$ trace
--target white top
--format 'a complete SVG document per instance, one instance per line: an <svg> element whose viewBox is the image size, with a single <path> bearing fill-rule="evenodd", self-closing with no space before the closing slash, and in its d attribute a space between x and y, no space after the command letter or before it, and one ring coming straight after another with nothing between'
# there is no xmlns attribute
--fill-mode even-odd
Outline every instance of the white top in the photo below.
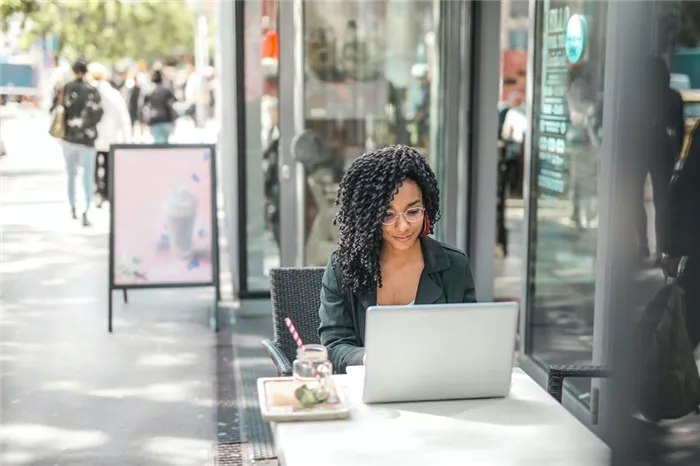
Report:
<svg viewBox="0 0 700 466"><path fill-rule="evenodd" d="M95 150L100 151L107 152L112 144L131 142L132 136L131 131L132 125L128 109L126 102L119 91L113 87L109 82L103 81L96 83L96 88L100 94L102 108L104 113L97 126L97 138L95 141Z"/></svg>
<svg viewBox="0 0 700 466"><path fill-rule="evenodd" d="M596 466L609 463L609 448L520 369L514 369L511 393L507 398L496 399L368 405L361 403L364 367L349 367L347 375L333 376L339 388L345 390L351 410L351 419L338 421L273 423L273 430L280 462L286 466L340 466L407 465L424 466L476 464L494 466Z"/></svg>
<svg viewBox="0 0 700 466"><path fill-rule="evenodd" d="M524 136L527 130L527 118L524 112L520 109L516 107L507 111L504 122L501 135L502 139L518 143L522 143L524 140Z"/></svg>

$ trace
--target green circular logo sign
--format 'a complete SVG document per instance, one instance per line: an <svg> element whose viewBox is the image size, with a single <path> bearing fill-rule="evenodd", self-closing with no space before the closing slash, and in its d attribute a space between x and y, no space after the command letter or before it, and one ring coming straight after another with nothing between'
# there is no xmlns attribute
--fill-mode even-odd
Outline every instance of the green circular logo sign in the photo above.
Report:
<svg viewBox="0 0 700 466"><path fill-rule="evenodd" d="M567 58L571 63L577 63L583 56L585 49L587 37L587 25L585 17L580 14L573 14L570 18L567 24L565 36L565 50Z"/></svg>

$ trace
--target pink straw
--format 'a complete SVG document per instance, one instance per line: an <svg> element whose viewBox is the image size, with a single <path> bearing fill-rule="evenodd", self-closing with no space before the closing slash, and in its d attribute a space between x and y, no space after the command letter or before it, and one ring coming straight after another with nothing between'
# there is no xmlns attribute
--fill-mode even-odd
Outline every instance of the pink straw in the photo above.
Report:
<svg viewBox="0 0 700 466"><path fill-rule="evenodd" d="M296 330L290 318L286 317L284 320L287 326L287 327L291 334L298 347L299 348L303 348L303 343Z"/></svg>
<svg viewBox="0 0 700 466"><path fill-rule="evenodd" d="M299 349L303 349L303 343L296 330L290 318L288 317L284 319L284 320L287 327L291 334ZM313 371L315 376L319 383L321 384L320 376L314 366Z"/></svg>

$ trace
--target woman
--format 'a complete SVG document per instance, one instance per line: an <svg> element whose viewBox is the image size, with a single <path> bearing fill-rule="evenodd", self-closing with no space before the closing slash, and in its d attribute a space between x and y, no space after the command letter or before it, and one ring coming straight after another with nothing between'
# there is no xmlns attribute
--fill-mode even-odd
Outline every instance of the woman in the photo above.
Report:
<svg viewBox="0 0 700 466"><path fill-rule="evenodd" d="M97 162L95 166L95 180L99 197L97 208L108 198L108 156L111 144L126 143L131 142L132 134L132 125L127 105L122 95L109 81L109 71L105 66L98 63L91 63L88 67L88 79L98 91L101 98L101 104L104 112L102 118L97 126L97 138L95 142L95 148L97 152Z"/></svg>
<svg viewBox="0 0 700 466"><path fill-rule="evenodd" d="M337 372L344 373L347 366L365 364L364 344L366 308L376 305L399 305L476 302L474 283L468 259L464 252L429 238L439 217L439 191L436 178L424 158L415 149L401 145L395 145L362 155L354 161L342 179L336 203L338 209L335 220L340 232L338 248L331 256L324 274L321 295L319 336L322 344L328 348L330 360Z"/></svg>
<svg viewBox="0 0 700 466"><path fill-rule="evenodd" d="M174 128L174 123L177 117L174 105L176 98L170 87L166 86L164 82L163 76L160 70L155 70L150 78L155 87L145 97L142 111L143 115L143 120L148 126L153 138L154 144L167 144L170 136Z"/></svg>
<svg viewBox="0 0 700 466"><path fill-rule="evenodd" d="M132 72L127 80L125 87L129 88L127 100L129 112L132 124L132 132L134 135L134 139L141 140L143 133L142 111L141 110L143 99L141 85L135 72Z"/></svg>
<svg viewBox="0 0 700 466"><path fill-rule="evenodd" d="M82 224L86 227L91 225L88 216L94 192L94 174L96 157L95 142L97 138L98 126L104 114L104 110L101 96L98 90L88 83L88 63L81 59L77 59L71 67L74 77L72 81L59 85L54 96L51 112L62 107L62 112L56 115L56 121L62 127L60 133L54 133L56 138L60 137L62 150L66 164L67 178L67 192L70 205L72 218L77 219L75 188L75 180L79 169L81 167L85 206L82 215Z"/></svg>

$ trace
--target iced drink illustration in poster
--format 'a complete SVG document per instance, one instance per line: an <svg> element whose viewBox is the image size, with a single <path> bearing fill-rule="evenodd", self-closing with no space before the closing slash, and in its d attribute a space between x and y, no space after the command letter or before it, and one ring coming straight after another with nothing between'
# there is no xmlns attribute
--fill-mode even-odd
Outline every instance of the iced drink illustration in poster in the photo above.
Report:
<svg viewBox="0 0 700 466"><path fill-rule="evenodd" d="M113 189L114 282L115 286L192 283L209 284L213 282L212 246L212 149L207 147L139 148L114 148Z"/></svg>

